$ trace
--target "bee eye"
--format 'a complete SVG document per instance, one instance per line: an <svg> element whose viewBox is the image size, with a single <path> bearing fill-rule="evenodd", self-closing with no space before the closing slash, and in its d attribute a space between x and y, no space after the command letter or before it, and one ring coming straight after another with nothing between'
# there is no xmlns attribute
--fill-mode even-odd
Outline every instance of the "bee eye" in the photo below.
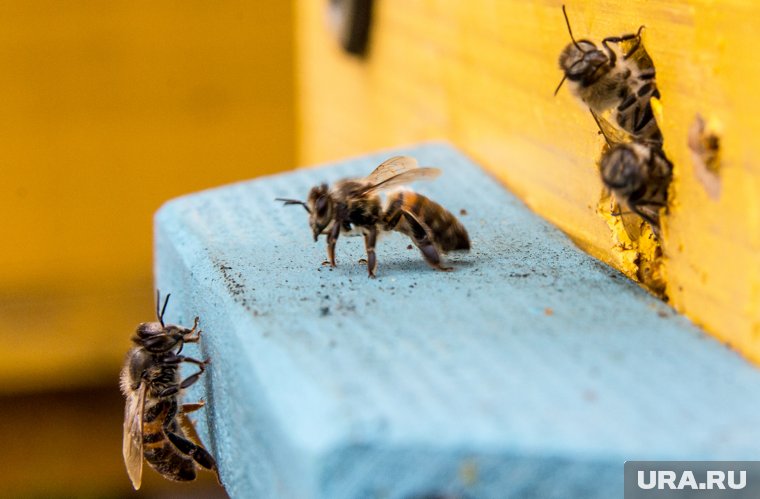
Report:
<svg viewBox="0 0 760 499"><path fill-rule="evenodd" d="M326 214L327 208L327 201L326 197L319 197L321 198L317 199L316 206L316 211L319 216L322 216Z"/></svg>

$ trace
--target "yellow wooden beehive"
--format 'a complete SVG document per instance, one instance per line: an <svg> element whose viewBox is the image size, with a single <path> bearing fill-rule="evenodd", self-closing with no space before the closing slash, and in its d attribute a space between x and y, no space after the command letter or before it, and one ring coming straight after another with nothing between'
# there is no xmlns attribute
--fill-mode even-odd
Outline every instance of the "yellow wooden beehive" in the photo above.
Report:
<svg viewBox="0 0 760 499"><path fill-rule="evenodd" d="M299 63L299 163L307 164L384 147L428 139L449 139L478 160L537 212L565 231L580 247L665 296L674 307L755 362L760 362L760 165L754 145L760 113L760 101L755 94L760 85L760 68L754 55L760 23L760 4L736 0L721 2L698 0L636 2L587 0L567 4L576 37L595 40L631 32L645 24L644 43L657 68L657 80L662 97L658 117L665 139L665 150L675 167L661 250L650 238L629 242L617 219L603 208L604 194L596 165L603 142L588 112L564 90L554 97L553 92L561 77L556 58L569 40L559 1L412 1L390 0L375 3L368 55L361 59L344 54L324 21L328 1L297 1L297 59ZM706 181L689 148L689 132L701 114L708 130L718 134L720 149L717 172Z"/></svg>

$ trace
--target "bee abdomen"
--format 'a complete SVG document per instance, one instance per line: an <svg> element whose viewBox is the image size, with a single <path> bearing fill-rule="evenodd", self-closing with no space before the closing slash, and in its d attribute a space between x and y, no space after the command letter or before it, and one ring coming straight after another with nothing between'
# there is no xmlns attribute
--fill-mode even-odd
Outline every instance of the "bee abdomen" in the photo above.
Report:
<svg viewBox="0 0 760 499"><path fill-rule="evenodd" d="M408 212L428 228L433 243L444 252L470 249L470 243L469 236L465 228L453 214L434 201L420 194L412 192L400 192L390 198L390 205L399 204L402 210Z"/></svg>
<svg viewBox="0 0 760 499"><path fill-rule="evenodd" d="M166 478L177 481L193 481L196 477L196 468L195 464L192 460L181 455L168 440L164 440L163 446L151 448L145 450L144 456L147 462L159 473Z"/></svg>

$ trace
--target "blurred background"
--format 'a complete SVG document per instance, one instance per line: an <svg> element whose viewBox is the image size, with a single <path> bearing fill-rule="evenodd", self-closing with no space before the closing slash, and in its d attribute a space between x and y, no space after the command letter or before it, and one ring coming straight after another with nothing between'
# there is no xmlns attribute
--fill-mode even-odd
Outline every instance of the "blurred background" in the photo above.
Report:
<svg viewBox="0 0 760 499"><path fill-rule="evenodd" d="M3 243L0 247L0 433L0 481L4 495L114 496L133 495L120 454L124 402L118 390L118 373L136 324L155 317L152 281L152 215L163 202L178 195L294 167L296 159L293 6L289 1L108 1L31 1L4 1L0 7L0 206ZM204 479L200 489L166 482L146 468L143 490L146 496L182 494L208 495L216 480Z"/></svg>
<svg viewBox="0 0 760 499"><path fill-rule="evenodd" d="M586 111L565 91L552 95L560 77L556 57L569 40L558 0L472 0L375 0L366 55L346 31L347 9L363 0L79 1L19 0L0 3L0 208L3 233L0 257L0 479L4 496L134 496L121 457L123 400L118 391L118 372L136 324L154 318L152 275L152 215L163 202L179 195L279 171L429 139L448 139L478 161L540 214L564 230L586 251L635 278L629 250L622 251L596 207L602 188L595 163L602 143ZM646 24L644 40L658 70L658 86L663 94L665 149L677 168L672 190L676 195L666 224L668 303L749 358L760 363L760 167L752 144L758 131L760 67L734 62L755 40L759 7L747 2L579 0L570 9L577 36L598 39ZM722 197L711 200L692 173L686 135L697 113L721 125ZM224 495L208 473L194 485L168 483L146 468L142 494L147 497Z"/></svg>

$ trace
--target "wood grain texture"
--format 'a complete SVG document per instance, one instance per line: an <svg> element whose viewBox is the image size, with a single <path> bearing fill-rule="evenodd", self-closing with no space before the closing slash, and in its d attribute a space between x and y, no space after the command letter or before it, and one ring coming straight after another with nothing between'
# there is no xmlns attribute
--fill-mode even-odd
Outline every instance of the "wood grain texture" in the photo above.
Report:
<svg viewBox="0 0 760 499"><path fill-rule="evenodd" d="M376 3L369 55L364 61L343 55L323 20L326 2L298 1L299 123L301 165L395 144L433 138L449 138L478 160L532 208L571 236L584 250L634 277L636 255L626 251L597 211L602 191L596 165L602 144L590 115L563 89L556 98L551 95L560 78L556 57L569 40L558 1L520 1L390 0ZM595 39L631 32L644 23L644 42L656 65L662 98L661 126L665 137L665 150L676 166L669 213L664 223L664 272L670 304L753 360L760 363L760 167L755 139L760 129L760 64L754 55L760 23L760 4L745 1L667 0L640 2L586 0L567 4L576 37ZM721 197L712 199L695 175L686 135L697 113L716 124L721 133Z"/></svg>

